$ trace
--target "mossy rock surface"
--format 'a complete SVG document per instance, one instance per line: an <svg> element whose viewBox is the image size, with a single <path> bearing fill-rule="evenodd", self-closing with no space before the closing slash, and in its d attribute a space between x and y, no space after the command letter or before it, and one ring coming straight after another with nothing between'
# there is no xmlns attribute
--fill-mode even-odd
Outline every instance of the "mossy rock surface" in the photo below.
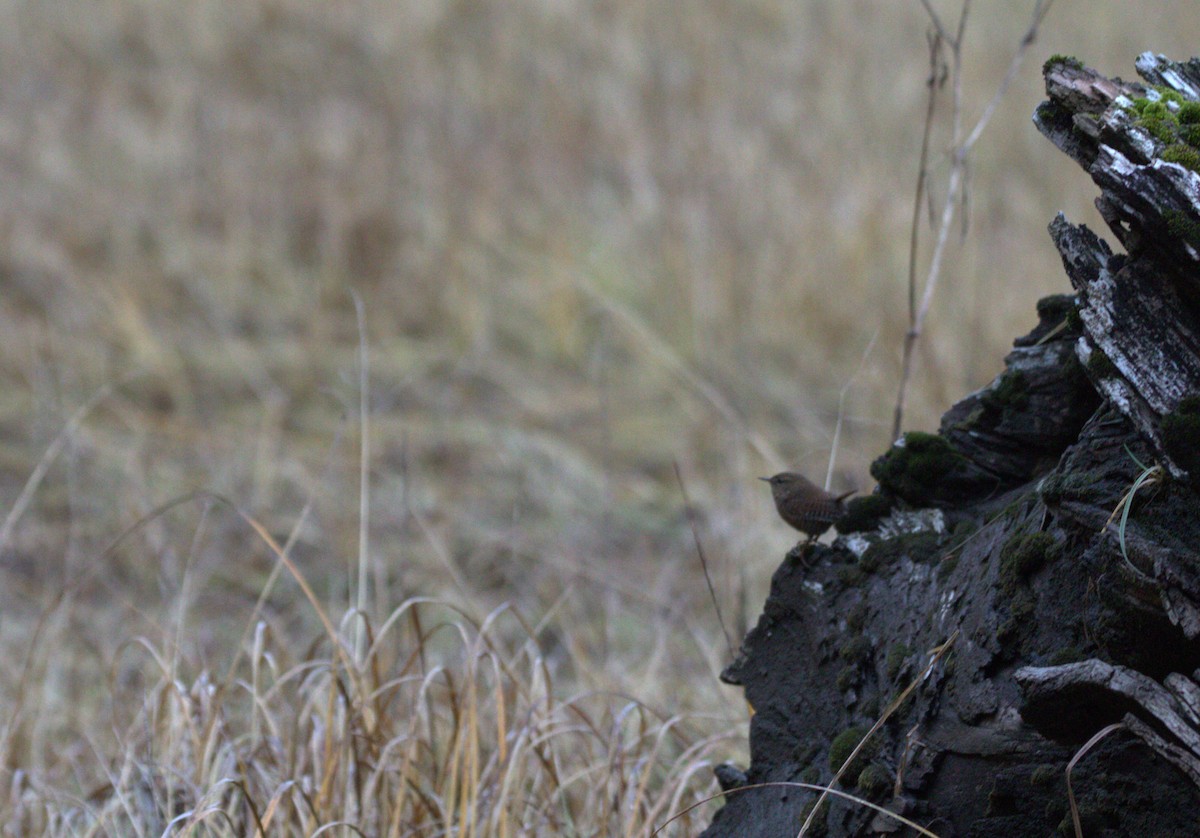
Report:
<svg viewBox="0 0 1200 838"><path fill-rule="evenodd" d="M1188 472L1193 484L1200 483L1200 395L1183 398L1176 410L1163 417L1161 429L1164 447L1167 453L1178 466Z"/></svg>
<svg viewBox="0 0 1200 838"><path fill-rule="evenodd" d="M931 531L897 535L880 541L872 545L863 556L859 563L869 572L875 572L885 568L905 558L915 563L927 563L942 559L949 550L942 549L948 540L945 535Z"/></svg>
<svg viewBox="0 0 1200 838"><path fill-rule="evenodd" d="M895 499L882 494L873 494L860 497L853 498L847 502L846 513L835 524L838 532L844 534L869 531L875 529L881 520L889 514L895 505Z"/></svg>
<svg viewBox="0 0 1200 838"><path fill-rule="evenodd" d="M969 462L941 435L910 431L882 457L872 462L871 473L884 491L893 494L913 506L953 505L957 501L961 501L971 485Z"/></svg>
<svg viewBox="0 0 1200 838"><path fill-rule="evenodd" d="M829 760L829 767L832 772L837 772L867 735L871 729L864 725L855 725L844 730L835 737L830 745ZM879 750L878 740L873 738L868 740L843 773L840 781L843 786L853 786L857 784L860 775Z"/></svg>

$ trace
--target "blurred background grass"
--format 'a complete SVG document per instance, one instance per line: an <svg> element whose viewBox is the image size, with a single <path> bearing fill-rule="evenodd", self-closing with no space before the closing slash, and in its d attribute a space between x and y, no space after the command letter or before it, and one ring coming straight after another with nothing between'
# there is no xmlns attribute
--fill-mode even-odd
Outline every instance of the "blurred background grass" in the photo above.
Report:
<svg viewBox="0 0 1200 838"><path fill-rule="evenodd" d="M199 487L221 493L284 537L314 500L294 553L329 603L344 603L359 542L358 332L351 289L363 299L370 356L370 540L379 609L413 595L439 596L478 614L511 600L535 627L562 684L708 715L711 729L745 729L740 694L714 681L727 655L701 576L672 465L679 462L721 599L739 631L756 613L779 555L794 542L755 477L791 465L823 477L842 388L850 381L834 486L870 489L867 464L886 447L906 313L908 227L924 111L927 19L914 2L510 1L7 2L0 3L0 377L0 494L7 510L72 412L107 384L116 387L74 430L0 551L0 649L8 663L0 707L14 706L18 680L36 691L39 711L8 744L7 765L52 771L79 749L105 752L104 711L146 674L118 650L133 635L165 643L187 598L185 653L199 670L225 661L273 561L236 517L198 502L173 509L104 553L119 532L158 505ZM1058 2L972 159L968 234L953 246L919 357L905 427L931 429L947 405L995 375L1012 338L1032 326L1037 297L1069 288L1044 228L1057 210L1099 228L1089 178L1036 133L1028 118L1042 97L1040 63L1051 53L1072 53L1103 72L1131 77L1134 55L1148 48L1182 60L1200 43L1200 22L1191 3ZM1027 4L979 0L967 33L966 119L973 120L995 87L1026 24ZM274 594L266 617L283 633L312 630L294 587ZM55 649L19 669L35 631Z"/></svg>

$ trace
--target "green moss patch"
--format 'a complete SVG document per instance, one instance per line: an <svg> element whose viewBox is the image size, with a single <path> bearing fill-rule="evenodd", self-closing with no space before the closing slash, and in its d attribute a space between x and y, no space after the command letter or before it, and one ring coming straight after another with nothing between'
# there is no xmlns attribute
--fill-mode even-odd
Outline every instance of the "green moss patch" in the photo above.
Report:
<svg viewBox="0 0 1200 838"><path fill-rule="evenodd" d="M834 738L830 746L829 761L830 770L836 773L869 731L867 726L853 726L843 731ZM847 786L855 786L862 772L879 751L879 740L870 739L848 767L842 777L841 784Z"/></svg>
<svg viewBox="0 0 1200 838"><path fill-rule="evenodd" d="M1083 328L1083 322L1077 305L1074 305L1067 313L1066 317L1068 329L1074 332L1082 332Z"/></svg>
<svg viewBox="0 0 1200 838"><path fill-rule="evenodd" d="M891 772L882 764L876 762L870 764L860 772L856 784L858 791L865 797L869 799L880 799L888 795L892 788L894 780Z"/></svg>
<svg viewBox="0 0 1200 838"><path fill-rule="evenodd" d="M1112 378L1119 373L1115 365L1105 354L1098 349L1093 349L1087 360L1087 369L1094 379Z"/></svg>
<svg viewBox="0 0 1200 838"><path fill-rule="evenodd" d="M872 646L870 641L863 635L859 635L845 642L839 650L839 657L848 663L861 664L868 662L871 658Z"/></svg>
<svg viewBox="0 0 1200 838"><path fill-rule="evenodd" d="M1200 103L1186 101L1175 91L1165 88L1157 88L1160 98L1139 97L1133 100L1131 109L1135 124L1144 130L1166 147L1160 156L1165 161L1177 163L1195 171L1200 171L1194 164L1194 156L1188 152L1200 147Z"/></svg>
<svg viewBox="0 0 1200 838"><path fill-rule="evenodd" d="M1179 92L1171 88L1164 85L1155 85L1154 88L1159 94L1162 102L1167 102L1174 103L1181 106L1185 101Z"/></svg>
<svg viewBox="0 0 1200 838"><path fill-rule="evenodd" d="M915 563L924 563L941 558L943 537L936 532L929 531L895 536L872 545L859 561L865 570L872 572L882 567L891 565L903 557L907 557Z"/></svg>
<svg viewBox="0 0 1200 838"><path fill-rule="evenodd" d="M1055 325L1068 318L1077 311L1078 305L1076 294L1054 294L1040 298L1036 304L1036 309L1040 322L1050 325Z"/></svg>
<svg viewBox="0 0 1200 838"><path fill-rule="evenodd" d="M1042 70L1043 76L1056 65L1063 65L1069 68L1079 70L1083 70L1084 66L1082 62L1074 56L1062 54L1053 54L1043 63Z"/></svg>
<svg viewBox="0 0 1200 838"><path fill-rule="evenodd" d="M1052 666L1056 666L1079 662L1085 660L1087 656L1077 647L1071 646L1056 650L1048 659L1048 665Z"/></svg>
<svg viewBox="0 0 1200 838"><path fill-rule="evenodd" d="M1200 248L1200 223L1190 217L1182 211L1174 209L1170 209L1163 212L1163 217L1167 224L1168 232L1173 236L1182 240L1196 248Z"/></svg>
<svg viewBox="0 0 1200 838"><path fill-rule="evenodd" d="M1200 172L1200 150L1191 145L1181 142L1177 142L1164 149L1160 156L1163 161L1175 163L1195 172Z"/></svg>
<svg viewBox="0 0 1200 838"><path fill-rule="evenodd" d="M1019 534L1011 538L1001 549L999 559L998 587L1008 616L997 630L998 638L1006 645L1022 645L1032 632L1037 600L1027 581L1031 575L1058 556L1061 548L1057 540L1050 533L1037 532Z"/></svg>
<svg viewBox="0 0 1200 838"><path fill-rule="evenodd" d="M967 464L966 458L956 451L946 439L935 434L912 432L905 434L902 444L898 444L872 463L871 473L884 489L915 505L925 505L934 498L950 477L964 469Z"/></svg>
<svg viewBox="0 0 1200 838"><path fill-rule="evenodd" d="M889 681L895 682L904 670L908 660L912 653L911 647L903 643L895 643L889 648L885 658L885 673Z"/></svg>
<svg viewBox="0 0 1200 838"><path fill-rule="evenodd" d="M1064 770L1062 766L1051 763L1044 763L1035 768L1031 774L1030 778L1030 782L1032 786L1046 787L1055 785L1060 779L1064 777Z"/></svg>
<svg viewBox="0 0 1200 838"><path fill-rule="evenodd" d="M1165 451L1177 465L1187 471L1194 481L1200 481L1200 396L1190 396L1183 399L1175 411L1164 416L1161 423L1161 431Z"/></svg>
<svg viewBox="0 0 1200 838"><path fill-rule="evenodd" d="M1157 140L1164 144L1172 144L1178 136L1178 122L1177 115L1173 114L1165 102L1142 97L1133 100L1133 108L1136 115L1135 123Z"/></svg>
<svg viewBox="0 0 1200 838"><path fill-rule="evenodd" d="M1029 620L1035 613L1036 601L1031 591L1027 588L1020 588L1010 592L1006 603L1008 612L1008 618L1002 622L997 631L998 638L1003 644L1020 643L1030 634L1032 627Z"/></svg>
<svg viewBox="0 0 1200 838"><path fill-rule="evenodd" d="M1000 563L999 576L1001 588L1010 593L1030 576L1058 555L1059 547L1057 540L1047 532L1037 532L1018 535L1010 539L1001 549L999 559Z"/></svg>
<svg viewBox="0 0 1200 838"><path fill-rule="evenodd" d="M874 494L852 499L847 503L846 512L836 523L837 528L840 533L849 533L870 531L874 529L882 518L889 514L894 506L894 500L882 494Z"/></svg>
<svg viewBox="0 0 1200 838"><path fill-rule="evenodd" d="M1184 125L1193 125L1200 124L1200 102L1189 101L1182 103L1178 111L1177 116L1179 122Z"/></svg>
<svg viewBox="0 0 1200 838"><path fill-rule="evenodd" d="M939 581L944 581L956 570L959 560L957 553L950 553L943 558L939 563L936 572Z"/></svg>
<svg viewBox="0 0 1200 838"><path fill-rule="evenodd" d="M1189 102L1182 103L1176 115L1178 119L1180 136L1183 141L1193 146L1200 146L1200 102Z"/></svg>
<svg viewBox="0 0 1200 838"><path fill-rule="evenodd" d="M810 823L806 835L816 838L825 838L828 834L828 827L826 819L830 807L827 800L820 803L821 809ZM804 805L799 814L798 823L804 823L817 806L819 799L813 799Z"/></svg>
<svg viewBox="0 0 1200 838"><path fill-rule="evenodd" d="M1044 503L1055 506L1065 500L1080 500L1090 502L1100 502L1106 495L1100 488L1100 476L1098 472L1089 471L1056 473L1046 478L1040 486L1039 492Z"/></svg>
<svg viewBox="0 0 1200 838"><path fill-rule="evenodd" d="M840 565L836 570L837 579L842 588L856 588L861 586L866 582L867 576L865 569L855 562L854 564Z"/></svg>
<svg viewBox="0 0 1200 838"><path fill-rule="evenodd" d="M1025 407L1029 400L1029 387L1028 380L1022 371L1016 370L1011 370L1004 373L997 381L994 387L983 394L982 399L984 405L995 410L1004 411L1016 410Z"/></svg>
<svg viewBox="0 0 1200 838"><path fill-rule="evenodd" d="M865 624L868 613L868 608L865 602L855 605L846 616L847 625L850 630L855 633L859 633Z"/></svg>

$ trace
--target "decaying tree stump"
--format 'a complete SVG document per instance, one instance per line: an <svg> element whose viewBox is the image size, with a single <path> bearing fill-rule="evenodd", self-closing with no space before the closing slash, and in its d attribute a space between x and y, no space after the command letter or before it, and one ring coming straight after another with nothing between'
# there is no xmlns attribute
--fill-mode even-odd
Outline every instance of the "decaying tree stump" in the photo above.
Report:
<svg viewBox="0 0 1200 838"><path fill-rule="evenodd" d="M834 545L794 549L776 572L763 614L723 679L742 686L752 707L751 764L745 774L727 766L717 773L731 793L705 836L795 836L817 797L800 787L746 788L761 782L826 783L893 699L916 680L919 685L874 735L839 783L842 788L948 836L1072 835L1065 768L1086 742L1110 723L1125 723L1084 752L1070 775L1085 835L1200 835L1200 365L1200 59L1180 64L1146 53L1135 64L1146 85L1105 78L1074 59L1055 57L1044 68L1048 97L1033 119L1039 130L1090 173L1101 192L1096 205L1126 254L1115 254L1099 236L1058 216L1049 227L1075 293L1039 301L1037 328L1016 342L1001 376L947 411L937 435L909 433L872 466L877 493L853 502ZM908 828L857 803L829 799L813 819L808 835L904 834ZM931 652L958 632L949 653L931 664Z"/></svg>

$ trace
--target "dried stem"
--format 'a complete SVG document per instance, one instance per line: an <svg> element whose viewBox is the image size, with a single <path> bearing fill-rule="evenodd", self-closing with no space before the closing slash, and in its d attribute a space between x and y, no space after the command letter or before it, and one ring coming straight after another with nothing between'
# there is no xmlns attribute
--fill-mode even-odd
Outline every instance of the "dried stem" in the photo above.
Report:
<svg viewBox="0 0 1200 838"><path fill-rule="evenodd" d="M932 30L930 38L930 86L910 242L909 277L909 326L904 339L900 380L894 412L892 434L893 440L900 435L908 385L911 378L917 341L921 335L940 276L946 246L959 203L966 201L964 181L969 153L982 134L1015 76L1043 20L1054 0L1036 0L1031 21L1012 56L1008 69L976 123L964 138L962 130L962 44L971 0L963 0L956 31L952 37L927 0L919 0L930 18ZM940 212L936 221L935 241L919 303L916 302L916 269L920 232L920 208L929 179L929 140L934 119L936 97L945 80L946 64L942 54L942 48L950 50L949 73L952 88L950 170Z"/></svg>
<svg viewBox="0 0 1200 838"><path fill-rule="evenodd" d="M674 461L674 467L675 475L683 497L685 506L685 513L692 531L697 552L717 618L725 640L730 661L735 660L735 653L731 637L725 623L709 570L707 561L699 535L695 519L695 514L683 480L678 461Z"/></svg>

